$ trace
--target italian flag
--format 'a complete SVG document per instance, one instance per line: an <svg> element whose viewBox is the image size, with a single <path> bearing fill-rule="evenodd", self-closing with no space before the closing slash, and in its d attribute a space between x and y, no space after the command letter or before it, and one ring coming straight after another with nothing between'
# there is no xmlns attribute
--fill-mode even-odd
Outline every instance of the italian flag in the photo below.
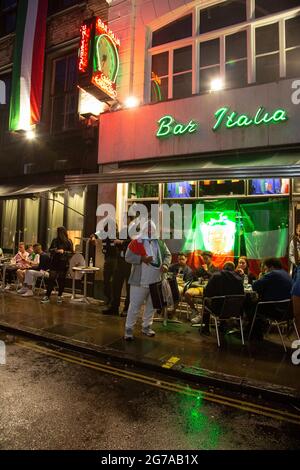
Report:
<svg viewBox="0 0 300 470"><path fill-rule="evenodd" d="M286 269L287 267L288 229L289 207L289 201L286 199L277 199L272 201L246 204L241 204L240 208L242 217L247 257L251 267L251 271L256 274L260 272L260 264L263 259L267 257L272 257L279 258Z"/></svg>
<svg viewBox="0 0 300 470"><path fill-rule="evenodd" d="M24 130L28 130L40 121L40 117L42 93L46 30L46 20L47 16L48 0L20 0L18 8L16 34L14 50L13 70L12 79L12 91L10 105L10 112L9 127L10 131Z"/></svg>

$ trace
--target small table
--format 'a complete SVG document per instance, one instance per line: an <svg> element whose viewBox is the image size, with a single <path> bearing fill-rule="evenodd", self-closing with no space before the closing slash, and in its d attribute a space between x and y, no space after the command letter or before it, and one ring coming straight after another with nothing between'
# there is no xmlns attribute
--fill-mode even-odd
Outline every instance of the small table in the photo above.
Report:
<svg viewBox="0 0 300 470"><path fill-rule="evenodd" d="M86 267L80 266L78 267L73 267L72 269L74 273L74 275L72 283L72 295L71 300L79 302L81 302L89 304L90 302L88 298L87 297L87 275L90 274L94 274L100 270L100 268L94 267ZM81 298L76 299L75 286L75 280L76 282L75 276L76 272L84 275L84 290L83 297Z"/></svg>

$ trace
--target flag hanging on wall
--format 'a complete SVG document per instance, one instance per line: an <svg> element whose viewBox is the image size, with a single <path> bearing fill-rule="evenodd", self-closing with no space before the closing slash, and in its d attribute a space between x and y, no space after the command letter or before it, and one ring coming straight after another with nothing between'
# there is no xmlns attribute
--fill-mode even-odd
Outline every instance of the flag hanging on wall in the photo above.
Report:
<svg viewBox="0 0 300 470"><path fill-rule="evenodd" d="M275 257L280 259L285 267L287 267L288 226L289 220L289 201L286 199L279 199L277 200L246 204L241 204L241 211L243 219L243 225L246 249L246 253L250 264L251 270L255 273L260 272L260 264L263 259L267 257Z"/></svg>
<svg viewBox="0 0 300 470"><path fill-rule="evenodd" d="M40 120L42 93L44 61L45 51L46 25L48 0L20 0L18 5L16 35L14 50L14 54L12 80L12 88L10 106L9 130L13 131L30 129L32 125L37 124Z"/></svg>

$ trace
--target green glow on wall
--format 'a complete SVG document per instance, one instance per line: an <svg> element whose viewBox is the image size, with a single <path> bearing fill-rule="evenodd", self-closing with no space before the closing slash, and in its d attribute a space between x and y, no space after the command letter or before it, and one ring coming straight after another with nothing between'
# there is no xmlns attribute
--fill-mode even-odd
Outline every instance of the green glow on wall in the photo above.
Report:
<svg viewBox="0 0 300 470"><path fill-rule="evenodd" d="M287 111L281 108L277 109L272 113L267 112L263 107L259 107L255 115L250 117L248 114L240 114L240 115L236 112L231 112L230 107L223 107L218 109L215 114L216 122L213 128L215 132L223 126L228 129L235 128L242 128L252 126L269 125L276 124L284 122L288 120Z"/></svg>
<svg viewBox="0 0 300 470"><path fill-rule="evenodd" d="M188 124L184 124L177 122L171 115L166 115L161 118L158 122L159 127L156 136L159 138L167 138L171 136L181 136L187 134L192 134L196 132L198 128L198 124L196 121L190 120Z"/></svg>

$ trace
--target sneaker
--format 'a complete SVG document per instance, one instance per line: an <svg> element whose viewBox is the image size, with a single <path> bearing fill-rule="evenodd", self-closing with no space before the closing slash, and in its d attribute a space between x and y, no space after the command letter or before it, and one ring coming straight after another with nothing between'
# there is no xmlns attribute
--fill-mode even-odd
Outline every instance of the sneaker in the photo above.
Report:
<svg viewBox="0 0 300 470"><path fill-rule="evenodd" d="M142 331L143 334L149 337L154 337L155 335L155 331L153 330L149 327L147 328L143 328Z"/></svg>
<svg viewBox="0 0 300 470"><path fill-rule="evenodd" d="M11 285L7 284L4 289L5 291L9 291L11 289Z"/></svg>
<svg viewBox="0 0 300 470"><path fill-rule="evenodd" d="M23 287L17 290L18 295L19 294L25 294L23 293L27 292L28 288L27 287Z"/></svg>
<svg viewBox="0 0 300 470"><path fill-rule="evenodd" d="M202 319L202 315L198 314L196 316L191 319L191 323L193 324L197 324L201 323Z"/></svg>
<svg viewBox="0 0 300 470"><path fill-rule="evenodd" d="M44 296L42 300L41 301L42 304L45 304L50 302L50 300L48 296Z"/></svg>
<svg viewBox="0 0 300 470"><path fill-rule="evenodd" d="M123 310L120 314L121 317L126 317L127 315L127 311Z"/></svg>
<svg viewBox="0 0 300 470"><path fill-rule="evenodd" d="M58 296L57 298L57 302L58 304L62 304L63 302L63 300L61 296Z"/></svg>
<svg viewBox="0 0 300 470"><path fill-rule="evenodd" d="M125 332L124 339L127 341L132 341L134 339L133 334L133 330L129 329L126 329Z"/></svg>
<svg viewBox="0 0 300 470"><path fill-rule="evenodd" d="M32 290L28 289L27 289L25 293L22 294L23 297L30 297L34 295Z"/></svg>

